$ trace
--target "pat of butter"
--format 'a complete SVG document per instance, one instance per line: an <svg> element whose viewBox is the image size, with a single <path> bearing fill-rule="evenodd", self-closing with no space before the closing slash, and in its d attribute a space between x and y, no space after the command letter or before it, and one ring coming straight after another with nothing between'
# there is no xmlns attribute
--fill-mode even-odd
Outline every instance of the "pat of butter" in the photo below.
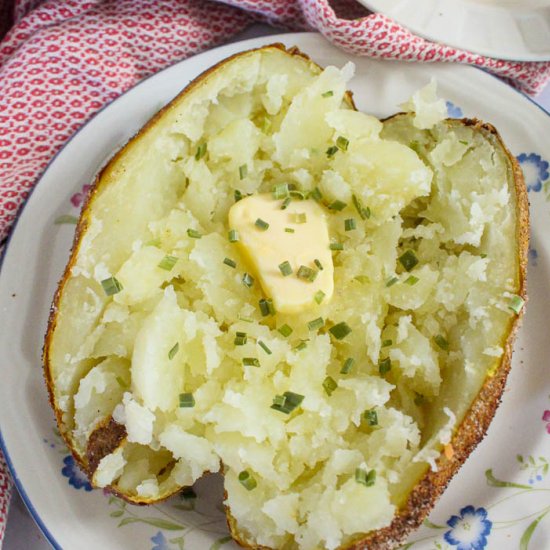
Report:
<svg viewBox="0 0 550 550"><path fill-rule="evenodd" d="M234 204L229 211L229 227L238 231L239 237L238 246L250 264L266 295L272 299L276 310L282 313L295 313L316 306L315 297L320 290L324 293L323 304L332 298L334 288L332 255L329 246L329 233L324 211L314 200L292 200L286 209L281 209L282 200L273 199L272 194L259 194L247 197ZM298 277L297 272L302 265L318 272L316 278L311 282ZM285 277L278 266L287 261L290 263L293 272ZM256 224L258 219L270 225L264 229ZM316 259L322 264L322 270L315 264Z"/></svg>

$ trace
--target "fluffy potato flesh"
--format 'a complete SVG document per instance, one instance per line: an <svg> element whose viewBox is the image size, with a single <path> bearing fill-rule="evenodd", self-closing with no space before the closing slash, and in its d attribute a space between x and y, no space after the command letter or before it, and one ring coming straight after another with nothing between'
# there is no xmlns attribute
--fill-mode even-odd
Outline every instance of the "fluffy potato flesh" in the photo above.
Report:
<svg viewBox="0 0 550 550"><path fill-rule="evenodd" d="M321 69L304 58L272 46L233 58L192 85L120 152L100 176L82 218L74 253L59 291L46 343L46 372L61 431L97 486L109 486L133 502L153 502L191 484L206 472L224 471L228 508L241 541L276 548L336 548L390 524L416 483L436 461L487 379L499 367L516 314L511 308L522 288L518 248L515 179L506 150L491 132L437 116L429 128L417 129L414 114L398 116L384 123L352 109L344 94L351 67ZM267 299L259 284L243 284L243 273L253 271L229 235L228 213L237 196L264 193L289 183L292 202L313 195L324 209L333 246L334 295L293 314L261 311L260 300ZM91 468L89 443L97 429L113 420L125 428L126 438L107 448L97 467ZM271 406L289 391L304 397L299 406L285 412ZM252 486L238 477L244 471L253 479Z"/></svg>

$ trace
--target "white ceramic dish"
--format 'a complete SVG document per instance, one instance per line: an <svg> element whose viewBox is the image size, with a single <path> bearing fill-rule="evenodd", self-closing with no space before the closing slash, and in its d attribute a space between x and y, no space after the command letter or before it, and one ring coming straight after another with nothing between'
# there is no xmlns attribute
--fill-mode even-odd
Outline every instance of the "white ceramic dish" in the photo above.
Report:
<svg viewBox="0 0 550 550"><path fill-rule="evenodd" d="M351 58L315 34L290 34L255 39L220 47L175 65L146 80L109 105L77 133L46 169L19 219L6 250L0 274L0 356L2 360L0 407L1 442L19 490L34 517L53 547L79 550L128 548L162 550L183 548L197 550L235 547L228 535L221 509L222 489L220 478L202 480L196 487L198 498L175 498L153 507L133 507L89 487L57 435L42 376L40 356L50 302L68 256L75 225L55 224L60 215L77 215L83 187L90 182L98 169L157 109L178 93L191 79L216 62L239 51L278 41L300 47L322 65L342 65ZM442 64L430 65L403 64L355 58L357 73L352 85L359 108L383 117L392 114L408 96L435 75L440 85L440 94L449 99L450 116L477 116L495 124L524 167L531 195L533 244L529 286L531 301L519 339L507 391L487 437L468 460L430 516L430 521L409 540L413 548L501 549L518 547L521 541L533 549L547 548L550 537L550 476L547 469L550 458L550 382L545 364L550 350L548 326L550 267L550 205L547 201L550 117L532 102L488 74L469 67Z"/></svg>
<svg viewBox="0 0 550 550"><path fill-rule="evenodd" d="M550 0L358 0L366 7L389 16L415 33L430 40L495 58L531 61L541 61L550 60Z"/></svg>

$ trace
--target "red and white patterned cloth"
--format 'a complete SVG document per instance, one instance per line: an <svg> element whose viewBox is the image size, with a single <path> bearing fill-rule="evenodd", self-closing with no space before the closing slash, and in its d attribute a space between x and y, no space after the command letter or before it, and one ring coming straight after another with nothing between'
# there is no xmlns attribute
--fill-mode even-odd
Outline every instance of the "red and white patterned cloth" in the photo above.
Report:
<svg viewBox="0 0 550 550"><path fill-rule="evenodd" d="M0 249L28 193L48 162L74 132L103 106L143 78L174 62L223 42L255 21L262 21L287 30L317 29L335 44L350 53L378 58L428 62L441 61L464 63L482 67L505 79L528 94L537 94L550 77L550 62L522 63L492 59L427 41L414 35L384 16L370 13L353 0L162 0L0 0L0 67ZM4 532L11 484L0 452L0 547Z"/></svg>

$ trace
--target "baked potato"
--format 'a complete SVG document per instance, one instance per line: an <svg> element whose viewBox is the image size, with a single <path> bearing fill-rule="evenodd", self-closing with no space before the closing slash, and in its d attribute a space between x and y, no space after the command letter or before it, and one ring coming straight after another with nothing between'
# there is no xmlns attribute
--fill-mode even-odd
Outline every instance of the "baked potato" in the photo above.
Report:
<svg viewBox="0 0 550 550"><path fill-rule="evenodd" d="M526 296L525 283L528 242L528 205L521 171L494 128L477 120L446 120L444 102L436 99L433 84L414 95L405 112L383 121L357 111L346 88L353 66L320 68L297 50L274 45L230 57L195 80L119 151L97 177L79 221L71 257L54 298L44 350L45 380L61 434L94 486L106 488L133 503L146 504L164 499L209 472L224 472L228 521L233 537L245 546L276 548L393 548L421 523L453 475L483 437L499 403L510 366L513 340Z"/></svg>

